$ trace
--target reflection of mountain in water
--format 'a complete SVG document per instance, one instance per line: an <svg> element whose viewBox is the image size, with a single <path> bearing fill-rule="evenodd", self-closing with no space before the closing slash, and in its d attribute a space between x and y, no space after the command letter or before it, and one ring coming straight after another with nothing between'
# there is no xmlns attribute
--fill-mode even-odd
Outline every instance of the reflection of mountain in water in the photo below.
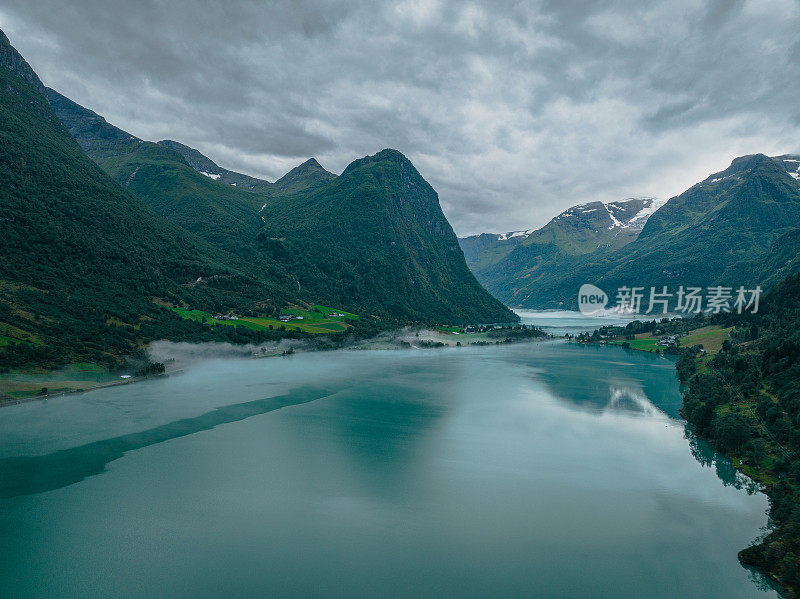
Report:
<svg viewBox="0 0 800 599"><path fill-rule="evenodd" d="M536 355L536 362L523 358L516 359L517 363L526 365L533 373L535 380L544 383L550 392L563 402L591 411L605 411L612 402L612 407L650 414L661 413L673 418L678 418L681 404L680 388L672 361L661 357L633 353L608 347L588 347L576 344L562 343L543 348ZM623 394L614 396L614 389L618 390ZM669 377L665 377L665 371L669 372Z"/></svg>
<svg viewBox="0 0 800 599"><path fill-rule="evenodd" d="M748 477L734 467L730 461L713 449L709 443L696 437L686 424L684 436L687 438L690 450L694 458L703 466L714 469L718 478L722 481L725 486L732 486L738 489L744 489L749 495L760 491L760 484Z"/></svg>
<svg viewBox="0 0 800 599"><path fill-rule="evenodd" d="M335 389L309 386L299 388L284 395L220 407L197 416L179 420L138 432L119 436L38 456L9 457L0 460L0 498L40 493L57 489L79 482L88 477L102 473L109 463L122 457L128 452L214 428L221 425L241 421L251 417L286 407L310 402L333 394Z"/></svg>
<svg viewBox="0 0 800 599"><path fill-rule="evenodd" d="M544 383L553 396L566 403L584 410L600 413L615 411L637 413L647 417L680 419L679 411L682 404L682 395L676 377L674 385L665 385L663 368L675 369L671 361L644 355L633 355L626 353L622 360L615 348L588 348L583 346L564 344L561 352L542 351L534 364L527 362L536 380ZM685 434L693 457L704 467L713 468L718 478L727 486L732 486L752 494L759 491L760 485L737 470L727 458L717 452L707 443L697 438L686 427ZM573 359L564 359L564 351L573 353Z"/></svg>
<svg viewBox="0 0 800 599"><path fill-rule="evenodd" d="M283 430L286 442L302 451L325 456L328 469L341 471L343 477L360 481L362 492L367 496L379 495L392 497L403 489L418 486L426 463L434 453L429 445L437 439L437 432L446 420L453 383L460 376L457 363L444 361L436 367L442 370L439 377L432 378L427 371L421 370L379 378L362 379L320 403L284 415Z"/></svg>
<svg viewBox="0 0 800 599"><path fill-rule="evenodd" d="M667 417L662 410L653 405L641 389L629 387L616 387L612 385L609 388L609 399L603 411L618 410L622 410L636 412L649 417Z"/></svg>

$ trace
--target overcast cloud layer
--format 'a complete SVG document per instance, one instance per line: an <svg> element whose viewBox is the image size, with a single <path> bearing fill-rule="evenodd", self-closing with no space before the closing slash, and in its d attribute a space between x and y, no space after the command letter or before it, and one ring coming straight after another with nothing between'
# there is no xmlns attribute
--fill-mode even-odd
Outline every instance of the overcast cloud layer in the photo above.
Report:
<svg viewBox="0 0 800 599"><path fill-rule="evenodd" d="M311 155L337 173L354 159L390 146L404 152L438 191L445 212L459 235L537 227L570 205L595 200L610 201L636 195L671 197L745 153L781 154L800 151L800 0L623 1L603 3L557 1L476 3L412 0L403 1L227 2L96 0L5 0L0 6L0 27L48 85L139 137L152 140L172 138L197 148L223 166L272 180Z"/></svg>

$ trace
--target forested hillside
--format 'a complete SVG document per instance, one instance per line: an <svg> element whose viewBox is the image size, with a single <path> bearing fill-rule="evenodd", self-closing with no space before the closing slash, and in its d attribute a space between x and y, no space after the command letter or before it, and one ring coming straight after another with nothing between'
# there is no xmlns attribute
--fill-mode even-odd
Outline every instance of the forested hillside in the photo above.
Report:
<svg viewBox="0 0 800 599"><path fill-rule="evenodd" d="M270 185L268 193L249 192L207 175L200 168L212 168L188 147L142 141L116 128L91 111L51 94L58 115L101 167L118 182L167 219L242 260L242 269L279 285L294 300L339 306L351 312L369 314L394 324L501 322L517 321L517 317L481 287L467 267L456 238L439 205L437 194L402 154L390 150L353 162L339 178L325 170L315 159L309 159Z"/></svg>
<svg viewBox="0 0 800 599"><path fill-rule="evenodd" d="M800 218L800 185L793 170L800 162L789 156L770 158L760 153L735 159L727 170L712 175L669 201L650 216L638 236L614 239L591 246L581 231L565 231L562 239L537 238L551 224L518 242L500 256L491 244L483 249L484 254L495 251L491 260L474 257L472 263L480 279L494 295L510 305L532 308L577 308L577 291L583 283L595 283L612 297L621 286L662 287L726 285L733 286L773 285L797 270ZM581 212L593 206L587 205L569 210Z"/></svg>
<svg viewBox="0 0 800 599"><path fill-rule="evenodd" d="M84 154L53 113L44 97L31 84L6 69L0 69L0 199L3 209L0 223L0 342L2 364L32 362L57 363L80 358L103 361L138 348L147 339L193 328L153 303L153 298L200 302L214 307L248 299L285 301L276 288L241 271L230 254L209 245L187 231L169 223L113 181ZM201 285L194 284L200 276L210 283Z"/></svg>
<svg viewBox="0 0 800 599"><path fill-rule="evenodd" d="M744 471L765 484L771 505L770 515L777 527L762 542L741 552L740 559L744 563L761 568L790 588L796 595L800 590L800 275L793 275L779 284L763 301L763 310L756 314L717 317L717 321L727 327L733 325L733 342L725 342L722 350L710 359L690 349L685 350L678 363L680 378L689 386L684 398L683 414L697 434L711 440L718 449L735 459Z"/></svg>
<svg viewBox="0 0 800 599"><path fill-rule="evenodd" d="M297 334L297 327L269 326L206 326L203 319L180 319L179 305L207 313L238 313L274 319L282 309L332 305L365 316L349 325L331 325L332 331L363 330L413 323L463 323L516 320L515 316L479 286L467 268L452 231L440 209L436 194L399 152L387 154L402 166L386 177L391 159L371 175L353 165L376 162L373 157L353 163L343 185L312 158L271 185L266 195L223 182L192 167L182 153L164 145L144 141L112 125L104 119L45 86L3 35L0 39L0 283L0 367L36 364L49 366L83 360L110 364L157 338L250 341Z"/></svg>
<svg viewBox="0 0 800 599"><path fill-rule="evenodd" d="M470 323L478 313L485 322L513 322L518 318L486 292L469 272L455 234L441 211L437 194L405 157L395 150L383 150L377 154L352 162L340 176L323 186L304 194L284 196L268 205L263 213L267 225L259 237L259 244L270 256L285 263L298 277L300 284L313 295L325 295L331 302L354 306L365 312L391 318L401 315L412 320L432 320L440 322Z"/></svg>

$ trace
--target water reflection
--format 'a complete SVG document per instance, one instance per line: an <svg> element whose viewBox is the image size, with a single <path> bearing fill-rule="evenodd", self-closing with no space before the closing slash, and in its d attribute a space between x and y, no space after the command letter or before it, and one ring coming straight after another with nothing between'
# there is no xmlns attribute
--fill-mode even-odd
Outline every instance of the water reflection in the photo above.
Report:
<svg viewBox="0 0 800 599"><path fill-rule="evenodd" d="M651 402L640 388L609 386L609 399L603 411L619 410L635 412L647 417L658 417L662 418L666 417L663 411L659 409Z"/></svg>
<svg viewBox="0 0 800 599"><path fill-rule="evenodd" d="M669 384L665 384L665 377L658 371L654 377L653 369L665 366L674 371L674 363L663 358L640 353L634 354L622 349L588 347L568 344L560 346L559 351L574 352L578 354L591 354L591 360L582 359L576 354L576 359L568 361L550 359L551 352L545 351L542 356L538 356L532 369L534 378L544 382L553 395L563 402L582 409L599 413L618 411L638 414L650 418L663 418L680 419L679 410L683 399L677 376ZM761 490L760 484L748 477L734 467L731 461L715 451L710 444L696 437L686 424L683 431L691 453L698 463L713 470L724 485L743 490L752 495ZM603 376L598 378L598 361L602 362ZM620 353L630 357L630 361L620 360Z"/></svg>
<svg viewBox="0 0 800 599"><path fill-rule="evenodd" d="M310 402L333 394L337 389L316 387L299 387L288 394L221 407L198 416L179 420L138 432L119 436L37 456L11 457L0 459L0 499L40 493L57 489L79 482L90 476L101 474L109 463L120 458L128 452L214 428L220 425L235 422L289 406Z"/></svg>
<svg viewBox="0 0 800 599"><path fill-rule="evenodd" d="M641 354L631 354L621 349L606 347L588 347L576 344L557 343L543 345L535 355L514 357L516 363L527 368L532 379L544 383L550 393L564 403L586 410L598 412L615 409L645 413L649 415L659 414L677 418L681 403L680 387L675 372L673 362L665 358Z"/></svg>
<svg viewBox="0 0 800 599"><path fill-rule="evenodd" d="M738 492L729 464L681 432L681 424L666 417L679 397L672 364L652 356L547 343L444 351L307 354L284 360L226 362L193 370L185 376L97 394L57 412L36 404L6 412L5 430L17 430L27 457L0 460L0 500L0 538L0 596L221 596L421 596L654 597L695 596L750 599L758 589L735 558L764 522L765 499ZM700 462L729 478L726 488ZM30 442L58 437L59 446Z"/></svg>
<svg viewBox="0 0 800 599"><path fill-rule="evenodd" d="M748 477L734 467L731 461L715 451L709 443L695 436L690 429L687 423L684 430L684 435L687 440L691 453L695 460L703 466L714 470L717 476L725 486L731 486L745 491L751 495L760 491L761 487L759 483Z"/></svg>

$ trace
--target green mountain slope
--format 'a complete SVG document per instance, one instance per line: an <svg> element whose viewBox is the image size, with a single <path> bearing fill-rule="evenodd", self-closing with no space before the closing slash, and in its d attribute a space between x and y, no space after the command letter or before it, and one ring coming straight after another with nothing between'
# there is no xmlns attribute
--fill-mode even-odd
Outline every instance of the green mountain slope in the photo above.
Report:
<svg viewBox="0 0 800 599"><path fill-rule="evenodd" d="M653 198L631 198L609 203L593 202L572 207L558 215L540 229L497 234L484 234L460 239L468 264L482 283L495 293L501 295L512 293L509 289L508 273L525 278L528 283L533 283L543 277L547 277L567 263L571 264L576 261L569 257L612 252L636 240L648 218L664 203Z"/></svg>
<svg viewBox="0 0 800 599"><path fill-rule="evenodd" d="M405 157L395 150L384 150L375 155L354 161L337 179L308 193L285 197L264 209L266 228L259 238L262 247L271 255L284 261L298 276L301 286L315 295L325 295L331 302L354 306L363 311L389 318L459 323L474 322L504 322L516 320L516 316L486 292L468 270L456 237L440 208L437 194Z"/></svg>
<svg viewBox="0 0 800 599"><path fill-rule="evenodd" d="M334 305L352 312L372 314L397 323L422 322L471 323L516 321L516 316L482 289L468 269L456 239L439 206L436 194L402 155L389 151L353 163L340 178L325 170L312 158L270 185L268 194L251 193L196 170L211 167L188 147L142 141L98 119L95 113L50 93L53 106L84 148L112 178L170 221L225 252L236 256L244 272L273 282L293 300Z"/></svg>
<svg viewBox="0 0 800 599"><path fill-rule="evenodd" d="M310 190L321 186L333 180L337 176L323 168L316 159L312 158L292 169L274 183L270 192L272 195L290 194L294 194Z"/></svg>
<svg viewBox="0 0 800 599"><path fill-rule="evenodd" d="M104 118L70 100L57 92L47 89L48 99L56 114L90 157L94 159L110 176L172 222L214 243L233 251L243 251L263 224L257 212L264 204L259 195L224 183L204 175L190 165L181 153L165 145L141 140L106 122Z"/></svg>
<svg viewBox="0 0 800 599"><path fill-rule="evenodd" d="M767 284L791 273L796 266L797 229L800 224L800 186L787 169L786 157L774 159L759 154L737 158L726 171L713 175L668 202L651 216L635 240L618 248L602 248L586 254L574 254L559 247L520 244L499 261L479 273L479 277L496 296L511 305L539 308L576 307L577 291L582 283L595 283L612 295L621 286L705 286L723 284L730 286Z"/></svg>
<svg viewBox="0 0 800 599"><path fill-rule="evenodd" d="M213 180L196 171L188 165L181 155L174 151L151 142L142 142L131 152L115 156L110 155L97 159L98 164L118 183L128 189L169 220L213 243L232 251L241 252L250 246L249 240L253 238L263 223L257 211L265 204L259 196Z"/></svg>
<svg viewBox="0 0 800 599"><path fill-rule="evenodd" d="M739 553L740 562L763 570L788 591L786 597L795 597L800 591L800 275L795 274L778 283L763 299L763 307L757 314L723 315L715 318L724 328L732 327L731 338L712 359L685 348L677 364L681 380L686 385L682 413L695 433L711 442L719 450L728 455L741 470L761 483L770 500L770 529L767 535Z"/></svg>
<svg viewBox="0 0 800 599"><path fill-rule="evenodd" d="M197 150L173 140L162 140L157 144L178 152L192 168L208 177L225 184L231 185L243 190L263 194L268 194L274 185L266 180L256 178L221 167Z"/></svg>
<svg viewBox="0 0 800 599"><path fill-rule="evenodd" d="M152 302L154 298L192 301L211 306L234 304L246 298L284 303L272 283L256 280L241 270L234 257L164 219L109 178L82 150L65 129L37 88L6 68L0 68L0 286L0 363L36 362L55 363L76 359L107 360L133 350L155 337L187 329L186 324ZM4 56L3 64L15 64L17 70L27 66L3 36L0 40L0 56Z"/></svg>

